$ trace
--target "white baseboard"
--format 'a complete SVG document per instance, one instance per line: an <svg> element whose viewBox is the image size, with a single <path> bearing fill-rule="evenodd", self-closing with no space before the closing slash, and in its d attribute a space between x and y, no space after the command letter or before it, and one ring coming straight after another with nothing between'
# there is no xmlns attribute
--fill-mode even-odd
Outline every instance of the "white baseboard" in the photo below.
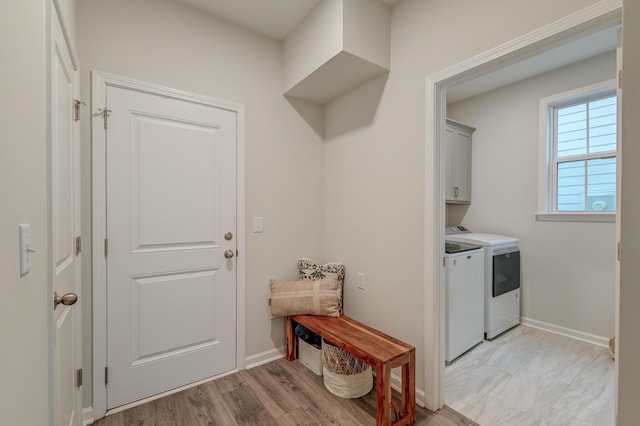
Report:
<svg viewBox="0 0 640 426"><path fill-rule="evenodd" d="M609 338L603 337L580 331L556 325L533 319L525 317L521 317L521 324L527 326L572 338L597 345L599 346L608 347Z"/></svg>
<svg viewBox="0 0 640 426"><path fill-rule="evenodd" d="M83 408L82 413L83 417L82 421L83 426L86 426L91 424L95 421L93 417L93 406L89 406L91 407L87 407Z"/></svg>
<svg viewBox="0 0 640 426"><path fill-rule="evenodd" d="M282 346L283 347L276 348L260 353L256 354L246 357L245 368L248 370L273 361L280 359L285 357L286 347Z"/></svg>

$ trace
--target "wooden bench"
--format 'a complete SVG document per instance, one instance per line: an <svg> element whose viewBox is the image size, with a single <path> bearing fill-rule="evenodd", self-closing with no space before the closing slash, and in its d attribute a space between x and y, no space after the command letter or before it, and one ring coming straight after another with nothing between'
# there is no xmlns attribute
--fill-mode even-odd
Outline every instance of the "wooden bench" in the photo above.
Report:
<svg viewBox="0 0 640 426"><path fill-rule="evenodd" d="M397 426L414 424L416 416L415 389L415 348L401 341L358 322L344 315L334 317L297 315L286 318L286 342L287 358L290 362L296 359L296 339L293 322L300 324L335 345L341 348L370 365L376 373L376 394L377 426L383 426L392 425ZM396 367L402 367L401 408L392 397L391 382L391 370ZM392 421L392 406L395 412L396 421Z"/></svg>

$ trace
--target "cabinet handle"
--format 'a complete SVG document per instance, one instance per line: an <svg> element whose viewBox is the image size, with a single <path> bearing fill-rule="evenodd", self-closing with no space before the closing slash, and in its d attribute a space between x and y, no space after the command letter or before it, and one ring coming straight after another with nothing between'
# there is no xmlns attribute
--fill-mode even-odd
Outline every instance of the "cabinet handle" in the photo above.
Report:
<svg viewBox="0 0 640 426"><path fill-rule="evenodd" d="M459 194L459 187L455 186L457 187L454 187L454 198L458 198Z"/></svg>

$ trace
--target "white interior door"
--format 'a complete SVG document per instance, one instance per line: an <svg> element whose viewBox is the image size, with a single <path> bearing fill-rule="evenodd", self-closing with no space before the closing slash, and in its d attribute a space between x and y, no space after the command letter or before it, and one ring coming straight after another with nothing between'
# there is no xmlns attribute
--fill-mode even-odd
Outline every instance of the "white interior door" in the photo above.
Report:
<svg viewBox="0 0 640 426"><path fill-rule="evenodd" d="M53 300L51 304L54 328L54 358L53 362L54 396L54 420L56 426L81 425L82 395L76 379L76 371L81 364L80 349L80 305L75 302L80 293L80 257L76 250L75 241L80 232L79 169L78 128L73 116L74 92L77 82L77 75L72 63L55 9L52 6L52 65L51 69L52 85L51 103L52 117L51 162L51 210L52 236L50 247L52 254L52 266L53 291L60 297L64 296L64 302L54 307Z"/></svg>
<svg viewBox="0 0 640 426"><path fill-rule="evenodd" d="M107 360L108 366L107 409L113 408L234 369L236 365L236 149L236 112L162 94L109 86L106 92L108 119L106 134L107 237L108 241L107 270Z"/></svg>

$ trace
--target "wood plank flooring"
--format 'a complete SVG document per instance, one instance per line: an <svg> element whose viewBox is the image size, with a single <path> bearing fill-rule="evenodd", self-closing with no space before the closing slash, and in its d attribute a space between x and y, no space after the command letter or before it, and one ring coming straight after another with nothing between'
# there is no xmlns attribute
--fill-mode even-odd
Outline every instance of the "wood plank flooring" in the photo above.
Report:
<svg viewBox="0 0 640 426"><path fill-rule="evenodd" d="M331 394L324 386L321 376L317 376L297 361L291 362L282 359L248 370L239 372L133 408L106 417L95 422L95 426L225 426L246 425L311 426L315 425L364 426L375 425L375 395L374 390L364 397L356 399L342 399ZM465 426L478 424L447 407L435 413L418 407L416 425L443 426Z"/></svg>

